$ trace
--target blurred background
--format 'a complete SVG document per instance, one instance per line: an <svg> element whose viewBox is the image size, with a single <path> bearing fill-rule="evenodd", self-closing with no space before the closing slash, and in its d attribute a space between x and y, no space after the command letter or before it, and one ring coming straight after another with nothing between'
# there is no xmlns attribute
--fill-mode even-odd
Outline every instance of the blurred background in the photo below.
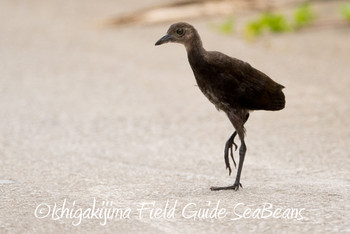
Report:
<svg viewBox="0 0 350 234"><path fill-rule="evenodd" d="M349 232L349 197L350 93L350 5L350 1L326 0L303 1L299 0L227 0L149 1L127 0L75 1L41 0L23 1L1 0L0 15L0 200L0 233L94 233L99 232L142 233L186 233L279 232ZM154 43L165 34L170 24L184 20L196 27L207 50L216 50L245 61L285 86L286 108L279 112L254 112L246 125L248 150L242 176L243 189L236 191L210 192L209 187L234 183L234 176L229 177L224 165L223 154L224 143L234 130L225 115L214 108L199 91L187 60L186 52L182 45L171 44L155 48ZM98 220L87 220L77 227L71 225L72 220L37 219L34 215L35 208L42 202L50 204L76 200L80 207L89 207L93 198L112 201L119 207L129 207L135 210L142 201L156 201L160 207L166 200L179 201L180 206L192 202L203 208L207 201L221 201L222 206L229 209L239 202L255 209L267 201L281 208L294 207L305 208L305 219L301 221L274 219L246 219L234 222L227 219L206 221L186 220L180 217L172 221L131 218L125 221L110 221L107 226L100 226Z"/></svg>

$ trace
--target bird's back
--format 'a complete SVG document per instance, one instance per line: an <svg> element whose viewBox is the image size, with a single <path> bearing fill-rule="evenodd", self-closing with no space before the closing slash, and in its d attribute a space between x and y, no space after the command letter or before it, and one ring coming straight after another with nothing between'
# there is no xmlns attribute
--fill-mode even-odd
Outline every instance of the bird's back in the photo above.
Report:
<svg viewBox="0 0 350 234"><path fill-rule="evenodd" d="M209 52L204 51L200 54L188 54L189 61L197 81L199 87L208 99L219 109L226 111L232 108L238 108L250 110L269 110L274 111L283 109L285 106L285 97L282 91L284 87L274 81L265 74L249 65L249 64L216 51Z"/></svg>

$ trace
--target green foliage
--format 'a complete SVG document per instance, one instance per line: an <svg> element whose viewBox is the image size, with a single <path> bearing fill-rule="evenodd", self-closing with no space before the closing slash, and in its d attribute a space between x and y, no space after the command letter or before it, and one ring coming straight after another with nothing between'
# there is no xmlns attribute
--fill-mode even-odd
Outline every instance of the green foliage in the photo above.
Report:
<svg viewBox="0 0 350 234"><path fill-rule="evenodd" d="M340 10L341 13L344 18L350 21L350 3L346 4L341 5Z"/></svg>
<svg viewBox="0 0 350 234"><path fill-rule="evenodd" d="M220 25L219 24L219 28L220 32L221 32L225 34L232 34L234 31L234 24L235 22L233 17L231 17L228 19Z"/></svg>
<svg viewBox="0 0 350 234"><path fill-rule="evenodd" d="M286 16L282 14L272 13L269 12L263 13L256 19L246 23L244 31L247 39L253 39L258 36L266 32L280 33L285 32L297 30L307 26L315 20L316 16L315 12L312 9L308 0L305 3L298 7L294 9L293 17L289 20L287 20ZM233 17L231 17L224 22L216 27L224 34L232 34L235 29L235 21ZM350 3L345 3L339 8L340 12L344 18L350 22Z"/></svg>
<svg viewBox="0 0 350 234"><path fill-rule="evenodd" d="M290 28L287 21L285 16L280 14L267 13L263 13L259 18L253 21L251 21L246 24L245 31L246 36L250 39L260 35L261 34L265 31L269 31L277 33L282 32L288 31Z"/></svg>
<svg viewBox="0 0 350 234"><path fill-rule="evenodd" d="M262 32L263 28L263 24L258 20L254 20L256 21L251 21L246 24L245 30L245 34L247 38L253 38L260 35Z"/></svg>
<svg viewBox="0 0 350 234"><path fill-rule="evenodd" d="M306 3L302 5L294 10L294 28L298 29L299 28L306 26L309 24L315 19L315 15L311 8L309 3Z"/></svg>
<svg viewBox="0 0 350 234"><path fill-rule="evenodd" d="M245 27L245 34L248 39L252 39L260 35L264 32L268 31L278 33L290 31L304 27L308 25L315 19L315 15L309 3L306 3L298 7L294 10L294 14L292 20L293 21L288 21L285 15L280 14L266 13L261 14L259 18L253 21L248 22Z"/></svg>
<svg viewBox="0 0 350 234"><path fill-rule="evenodd" d="M273 32L284 32L289 30L289 27L285 16L280 14L264 13L261 18L261 22L263 26Z"/></svg>

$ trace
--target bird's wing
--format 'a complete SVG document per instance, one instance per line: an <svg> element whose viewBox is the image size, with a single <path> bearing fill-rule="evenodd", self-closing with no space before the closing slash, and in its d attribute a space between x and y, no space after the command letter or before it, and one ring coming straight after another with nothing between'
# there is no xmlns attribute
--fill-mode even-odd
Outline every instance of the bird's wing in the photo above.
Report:
<svg viewBox="0 0 350 234"><path fill-rule="evenodd" d="M254 68L246 62L233 58L219 52L210 52L206 59L209 66L215 70L216 77L215 82L216 92L221 94L225 101L234 105L238 105L243 108L251 110L279 110L284 108L285 104L285 98L282 90L284 87L274 81L265 74Z"/></svg>

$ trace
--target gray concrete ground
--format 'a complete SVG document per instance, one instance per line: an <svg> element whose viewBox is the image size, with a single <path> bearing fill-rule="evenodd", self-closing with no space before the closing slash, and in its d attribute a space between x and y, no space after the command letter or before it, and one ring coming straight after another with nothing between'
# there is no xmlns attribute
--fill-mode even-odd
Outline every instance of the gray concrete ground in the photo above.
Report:
<svg viewBox="0 0 350 234"><path fill-rule="evenodd" d="M349 232L350 120L350 78L350 28L329 28L268 37L253 44L234 36L223 36L207 27L207 19L191 21L198 28L207 49L221 51L249 62L286 87L287 107L281 112L254 112L246 125L248 150L242 176L243 190L212 192L209 187L215 185L228 185L234 182L234 176L229 177L223 161L223 145L233 130L225 115L216 111L200 92L187 62L184 48L179 45L154 46L155 41L167 31L168 24L144 27L138 26L115 29L103 29L96 27L96 21L140 7L150 2L126 1L9 1L1 1L0 14L0 87L1 91L0 108L0 233L244 233L324 233ZM103 225L105 213L113 208L119 214ZM192 217L198 212L205 212L206 208L210 213L202 219ZM160 214L155 214L151 204L145 204L145 210L140 211L142 204L153 202Z"/></svg>

